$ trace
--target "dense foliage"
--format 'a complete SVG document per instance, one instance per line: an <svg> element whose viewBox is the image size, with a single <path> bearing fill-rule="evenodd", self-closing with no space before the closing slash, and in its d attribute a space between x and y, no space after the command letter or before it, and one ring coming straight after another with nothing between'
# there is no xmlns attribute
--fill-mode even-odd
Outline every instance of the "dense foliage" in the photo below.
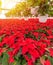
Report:
<svg viewBox="0 0 53 65"><path fill-rule="evenodd" d="M4 20L0 20L0 65L53 65L53 20L47 20L47 22L45 23L40 23L38 19L36 19L32 18L31 20L31 18L27 20L22 19L18 20L20 19L12 19L6 20L8 19Z"/></svg>
<svg viewBox="0 0 53 65"><path fill-rule="evenodd" d="M53 16L53 1L47 0L24 0L23 2L17 3L15 7L10 10L5 14L7 17L11 17L24 16L38 16L40 13L40 15L44 15L48 14L48 16ZM32 9L32 14L31 12ZM37 7L38 5L38 9ZM34 9L33 10L33 8L34 8ZM34 12L34 13L33 14L33 12Z"/></svg>

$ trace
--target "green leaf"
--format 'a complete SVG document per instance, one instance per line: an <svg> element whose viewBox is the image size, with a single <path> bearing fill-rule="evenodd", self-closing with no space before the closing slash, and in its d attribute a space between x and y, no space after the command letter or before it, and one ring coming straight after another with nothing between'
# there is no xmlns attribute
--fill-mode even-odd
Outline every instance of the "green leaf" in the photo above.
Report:
<svg viewBox="0 0 53 65"><path fill-rule="evenodd" d="M8 65L8 59L9 57L7 53L5 53L7 52L3 53L2 64L3 65Z"/></svg>
<svg viewBox="0 0 53 65"><path fill-rule="evenodd" d="M25 34L25 37L28 38L32 38L33 40L37 40L35 36L30 32L27 34Z"/></svg>
<svg viewBox="0 0 53 65"><path fill-rule="evenodd" d="M15 56L15 63L13 65L25 65L26 64L26 61L22 55L20 55L20 53ZM12 65L12 64L11 65Z"/></svg>
<svg viewBox="0 0 53 65"><path fill-rule="evenodd" d="M36 32L43 33L47 35L48 36L49 35L46 30L40 29L34 31Z"/></svg>
<svg viewBox="0 0 53 65"><path fill-rule="evenodd" d="M4 35L0 36L0 42L2 42L2 40L5 36L7 34L2 34Z"/></svg>
<svg viewBox="0 0 53 65"><path fill-rule="evenodd" d="M53 57L48 56L49 61L50 59L51 65L53 65Z"/></svg>
<svg viewBox="0 0 53 65"><path fill-rule="evenodd" d="M15 56L14 59L19 62L20 58L19 58L21 54L21 47L19 51Z"/></svg>
<svg viewBox="0 0 53 65"><path fill-rule="evenodd" d="M47 59L47 56L46 57L45 55L41 57L45 60Z"/></svg>
<svg viewBox="0 0 53 65"><path fill-rule="evenodd" d="M22 61L22 65L26 64L26 60L25 59Z"/></svg>
<svg viewBox="0 0 53 65"><path fill-rule="evenodd" d="M2 62L2 57L0 55L0 65Z"/></svg>
<svg viewBox="0 0 53 65"><path fill-rule="evenodd" d="M2 42L2 38L0 36L0 42Z"/></svg>
<svg viewBox="0 0 53 65"><path fill-rule="evenodd" d="M41 59L37 59L34 64L35 65L41 65L40 60Z"/></svg>
<svg viewBox="0 0 53 65"><path fill-rule="evenodd" d="M36 63L36 65L43 65L40 63Z"/></svg>
<svg viewBox="0 0 53 65"><path fill-rule="evenodd" d="M20 65L20 62L15 61L15 62L8 64L11 65Z"/></svg>

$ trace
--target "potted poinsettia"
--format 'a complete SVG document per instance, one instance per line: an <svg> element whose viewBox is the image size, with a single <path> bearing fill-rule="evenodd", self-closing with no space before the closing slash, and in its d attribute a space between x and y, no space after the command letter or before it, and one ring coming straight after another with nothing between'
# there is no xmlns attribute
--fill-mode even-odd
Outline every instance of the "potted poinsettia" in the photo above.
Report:
<svg viewBox="0 0 53 65"><path fill-rule="evenodd" d="M39 15L38 15L40 23L41 22L46 22L47 18L48 18L49 6L48 2L47 2L43 0L42 2L41 0L41 4L40 2L38 13L39 11Z"/></svg>

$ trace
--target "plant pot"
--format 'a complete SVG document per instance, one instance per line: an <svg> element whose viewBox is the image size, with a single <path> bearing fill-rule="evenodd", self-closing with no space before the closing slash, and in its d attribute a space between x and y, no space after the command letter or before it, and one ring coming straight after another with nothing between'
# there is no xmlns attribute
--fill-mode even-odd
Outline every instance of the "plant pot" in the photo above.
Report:
<svg viewBox="0 0 53 65"><path fill-rule="evenodd" d="M47 21L48 17L48 15L43 15L45 16L39 16L39 22L44 23Z"/></svg>

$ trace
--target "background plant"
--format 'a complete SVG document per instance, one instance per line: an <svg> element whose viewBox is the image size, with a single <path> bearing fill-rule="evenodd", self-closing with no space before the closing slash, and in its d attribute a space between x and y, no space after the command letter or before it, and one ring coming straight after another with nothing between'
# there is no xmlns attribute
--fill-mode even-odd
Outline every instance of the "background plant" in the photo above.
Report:
<svg viewBox="0 0 53 65"><path fill-rule="evenodd" d="M17 16L33 16L34 15L34 16L38 16L40 13L41 15L45 15L48 14L48 16L53 16L53 11L52 8L53 8L53 4L52 5L53 1L49 1L49 0L26 0L17 4L16 4L16 6L10 10L9 10L9 12L7 12L5 15L8 17L17 17ZM31 14L31 8L34 8L35 9L35 11L32 12L36 12L35 14ZM38 10L36 9L37 6L39 6ZM36 12L36 10L38 11ZM36 14L37 13L37 14Z"/></svg>

